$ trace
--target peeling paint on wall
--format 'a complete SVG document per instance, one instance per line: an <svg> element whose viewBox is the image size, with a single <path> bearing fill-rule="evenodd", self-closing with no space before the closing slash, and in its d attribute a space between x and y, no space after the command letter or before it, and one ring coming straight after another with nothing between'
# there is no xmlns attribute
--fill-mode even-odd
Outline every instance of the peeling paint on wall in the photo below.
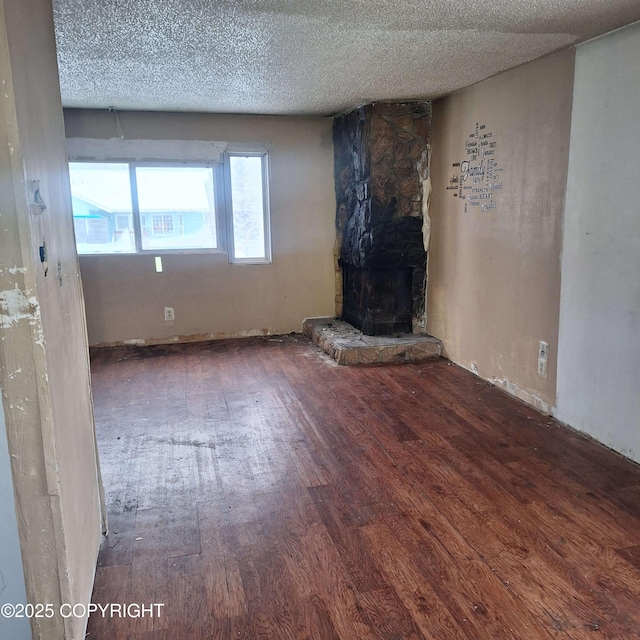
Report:
<svg viewBox="0 0 640 640"><path fill-rule="evenodd" d="M413 333L427 333L427 306L426 301L428 278L429 249L431 236L431 229L432 221L430 213L432 186L431 178L429 173L430 155L430 144L427 152L425 177L422 180L422 228L423 244L427 257L425 268L423 284L425 299L424 309L421 316L414 316L412 323L412 329Z"/></svg>
<svg viewBox="0 0 640 640"><path fill-rule="evenodd" d="M2 312L0 315L0 328L9 328L16 324L22 320L28 320L30 325L34 325L39 321L40 313L38 301L35 297L31 296L28 299L26 295L16 284L14 289L10 289L0 292L0 308Z"/></svg>
<svg viewBox="0 0 640 640"><path fill-rule="evenodd" d="M41 325L40 306L35 296L28 296L16 284L14 289L10 289L0 292L0 328L4 329L8 329L15 326L21 321L27 321L29 326L34 327L37 334L37 338L33 343L45 349L45 344L43 330Z"/></svg>
<svg viewBox="0 0 640 640"><path fill-rule="evenodd" d="M494 378L489 381L494 385L502 389L508 393L530 405L545 415L552 415L552 408L539 397L526 391L514 383L506 379Z"/></svg>
<svg viewBox="0 0 640 640"><path fill-rule="evenodd" d="M0 526L2 564L9 548L18 570L24 574L23 593L5 597L8 602L48 602L56 609L63 603L89 603L101 533L99 472L97 463L84 321L82 315L82 288L80 284L62 291L52 279L43 280L48 268L75 256L73 226L63 212L71 210L62 114L55 62L55 41L49 0L23 0L0 5L0 59L3 69L11 71L6 81L7 99L0 103L0 129L12 148L0 143L0 166L4 187L0 217L0 363L0 383L3 387L4 411L0 408L0 435L6 435L9 464L0 463L12 472L0 494L14 498L2 512L9 510L17 525L16 544L7 548L4 528ZM85 617L32 619L34 638L84 638ZM1 638L32 638L29 620L25 620L24 635L9 629L0 621ZM69 259L69 277L77 274L77 260ZM41 217L44 194L48 208Z"/></svg>
<svg viewBox="0 0 640 640"><path fill-rule="evenodd" d="M133 339L121 341L105 342L90 345L94 348L132 346L149 346L167 344L201 342L251 337L265 337L282 335L282 331L271 328L265 328L234 332L225 332L213 333L193 334L182 336L173 336L165 338Z"/></svg>
<svg viewBox="0 0 640 640"><path fill-rule="evenodd" d="M431 229L430 204L432 188L431 179L429 175L422 183L422 204L423 224L422 229L424 250L428 251L430 243Z"/></svg>

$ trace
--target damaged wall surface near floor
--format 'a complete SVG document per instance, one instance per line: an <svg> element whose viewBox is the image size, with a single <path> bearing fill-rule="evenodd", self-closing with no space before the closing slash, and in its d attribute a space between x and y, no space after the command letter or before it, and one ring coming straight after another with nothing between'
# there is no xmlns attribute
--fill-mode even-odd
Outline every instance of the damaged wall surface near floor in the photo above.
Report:
<svg viewBox="0 0 640 640"><path fill-rule="evenodd" d="M562 420L590 434L607 445L640 463L640 185L638 159L640 142L640 22L578 47L577 51L562 268L557 416Z"/></svg>
<svg viewBox="0 0 640 640"><path fill-rule="evenodd" d="M50 0L5 0L0 6L0 71L3 83L0 130L0 381L27 600L31 603L51 603L56 610L62 603L89 603L101 531L98 472L90 390L88 356L79 271L74 242L62 112L58 82L52 13ZM31 619L33 637L51 640L84 638L86 620L81 617L64 619L58 616ZM36 185L30 182L37 179L46 210L33 203Z"/></svg>
<svg viewBox="0 0 640 640"><path fill-rule="evenodd" d="M163 342L175 337L196 339L300 331L304 317L334 315L334 278L333 247L335 239L334 215L332 119L328 118L309 118L167 113L119 113L121 131L117 128L113 114L104 111L66 110L65 119L68 138L110 139L122 134L127 139L216 141L262 145L270 148L270 185L272 264L230 264L225 253L162 255L163 273L155 273L153 255L84 256L80 259L86 302L90 344L114 343L135 340ZM168 323L164 320L164 306L175 308L175 320Z"/></svg>
<svg viewBox="0 0 640 640"><path fill-rule="evenodd" d="M428 267L428 332L442 340L445 356L545 411L555 403L562 226L568 158L574 62L573 49L530 63L434 102L432 148L431 250ZM537 372L539 340L549 344L546 378Z"/></svg>

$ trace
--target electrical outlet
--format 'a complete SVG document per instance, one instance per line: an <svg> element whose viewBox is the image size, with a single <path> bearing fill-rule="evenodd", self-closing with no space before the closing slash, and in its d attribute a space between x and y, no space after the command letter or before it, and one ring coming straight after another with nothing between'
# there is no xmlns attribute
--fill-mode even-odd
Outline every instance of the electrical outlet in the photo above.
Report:
<svg viewBox="0 0 640 640"><path fill-rule="evenodd" d="M541 340L539 343L538 363L537 374L546 379L547 375L548 345L549 344Z"/></svg>
<svg viewBox="0 0 640 640"><path fill-rule="evenodd" d="M540 341L539 344L539 354L538 356L539 360L544 360L545 362L548 358L548 343L544 342L545 341Z"/></svg>
<svg viewBox="0 0 640 640"><path fill-rule="evenodd" d="M175 317L174 308L170 307L165 307L164 309L164 313L165 321L169 322L170 321L174 321Z"/></svg>
<svg viewBox="0 0 640 640"><path fill-rule="evenodd" d="M548 377L547 376L547 364L546 360L539 360L538 363L538 375L544 378Z"/></svg>

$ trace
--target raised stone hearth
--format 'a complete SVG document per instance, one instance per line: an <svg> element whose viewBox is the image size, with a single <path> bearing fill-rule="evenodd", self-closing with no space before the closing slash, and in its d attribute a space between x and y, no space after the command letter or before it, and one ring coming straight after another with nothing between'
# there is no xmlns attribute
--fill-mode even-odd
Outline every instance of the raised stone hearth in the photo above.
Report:
<svg viewBox="0 0 640 640"><path fill-rule="evenodd" d="M340 365L351 365L418 361L441 355L441 344L438 339L428 335L402 334L379 336L368 336L348 323L339 319L326 317L306 319L303 325L303 333Z"/></svg>

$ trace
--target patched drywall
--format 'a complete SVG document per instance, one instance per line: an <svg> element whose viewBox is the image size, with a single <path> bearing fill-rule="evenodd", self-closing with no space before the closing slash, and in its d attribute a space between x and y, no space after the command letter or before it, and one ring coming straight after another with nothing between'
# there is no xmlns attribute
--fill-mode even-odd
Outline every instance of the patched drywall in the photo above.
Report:
<svg viewBox="0 0 640 640"><path fill-rule="evenodd" d="M640 143L640 23L580 46L577 50L562 267L557 417L588 434L640 463L640 230L638 160Z"/></svg>
<svg viewBox="0 0 640 640"><path fill-rule="evenodd" d="M270 207L273 262L269 264L230 264L225 253L162 255L163 272L156 273L153 255L85 256L80 259L86 303L90 344L115 343L134 340L154 343L182 339L206 339L219 336L286 333L300 330L305 317L333 315L334 309L334 279L333 258L335 199L333 188L332 120L323 118L300 118L154 113L119 113L120 130L126 139L222 141L267 146L270 156ZM112 138L118 135L115 116L105 111L65 111L68 138ZM175 308L175 320L169 323L164 320L164 306Z"/></svg>
<svg viewBox="0 0 640 640"><path fill-rule="evenodd" d="M434 103L432 149L431 244L428 267L428 332L442 340L445 356L488 380L504 382L501 386L523 398L535 398L536 406L555 406L562 221L567 169L571 109L574 51L567 51L531 63L458 92ZM545 378L537 374L539 340L549 344Z"/></svg>
<svg viewBox="0 0 640 640"><path fill-rule="evenodd" d="M28 298L23 290L19 289L16 283L14 288L0 291L0 327L5 328L9 328L16 325L22 320L27 320L31 325L35 325L39 323L39 305L36 298L33 295Z"/></svg>
<svg viewBox="0 0 640 640"><path fill-rule="evenodd" d="M90 389L87 342L77 257L75 253L64 131L56 65L51 5L49 0L6 0L0 7L0 71L3 88L0 117L0 378L27 602L49 604L57 611L62 603L89 603L101 531L98 473ZM51 640L83 639L86 621L82 616L64 619L58 615L30 619L33 637Z"/></svg>

